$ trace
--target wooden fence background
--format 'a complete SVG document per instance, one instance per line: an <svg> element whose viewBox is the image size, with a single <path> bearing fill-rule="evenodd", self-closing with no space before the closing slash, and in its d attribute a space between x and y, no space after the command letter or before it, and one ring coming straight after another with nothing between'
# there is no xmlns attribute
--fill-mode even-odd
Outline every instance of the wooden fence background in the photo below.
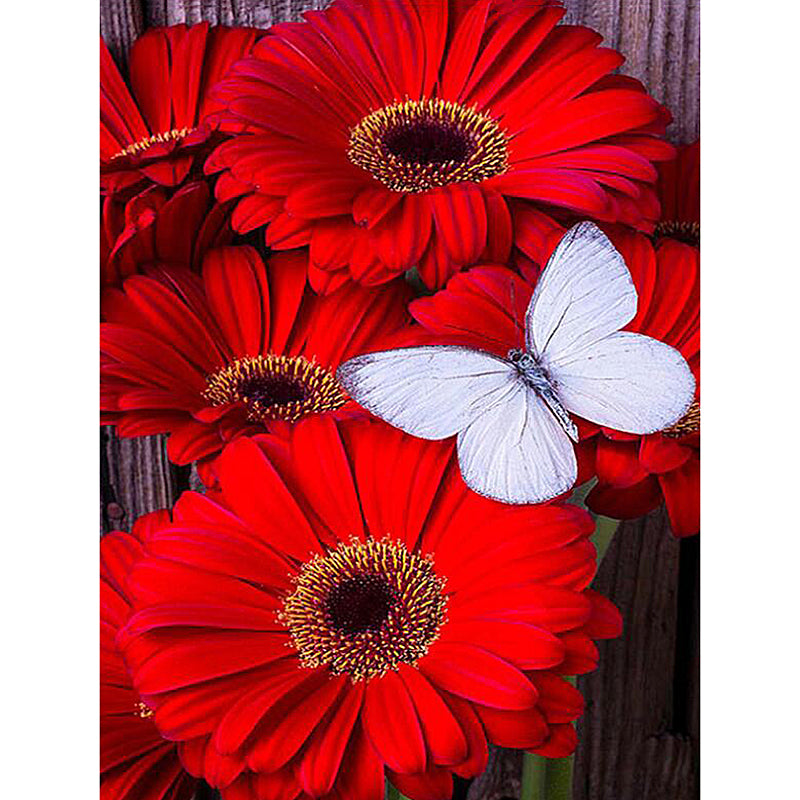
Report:
<svg viewBox="0 0 800 800"><path fill-rule="evenodd" d="M586 711L578 726L580 742L576 757L572 800L694 800L699 794L699 537L678 542L672 536L664 509L620 526L593 584L620 607L626 624L622 639L600 643L600 669L577 682L586 700ZM620 50L628 59L620 71L642 80L654 97L667 104L676 119L668 131L672 142L690 142L699 135L699 0L566 0L568 22L585 24L602 33L606 43ZM107 428L101 430L101 523L104 531L129 527L139 515L170 505L181 492L196 483L191 470L168 464L163 436L120 440ZM214 24L267 26L279 21L298 18L302 10L325 7L327 0L100 0L101 33L123 70L130 44L146 27L207 20ZM485 773L470 784L458 785L456 793L467 800L502 800L519 798L521 754L496 748ZM197 800L216 797L206 787L198 793Z"/></svg>

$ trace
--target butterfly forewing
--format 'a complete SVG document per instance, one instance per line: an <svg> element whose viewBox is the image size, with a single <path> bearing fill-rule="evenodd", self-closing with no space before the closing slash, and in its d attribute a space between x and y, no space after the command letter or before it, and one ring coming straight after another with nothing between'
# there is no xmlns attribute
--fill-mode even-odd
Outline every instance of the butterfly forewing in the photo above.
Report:
<svg viewBox="0 0 800 800"><path fill-rule="evenodd" d="M537 284L526 313L526 347L537 359L577 351L619 330L635 316L637 305L637 294L629 272L622 257L599 228L591 222L583 222L570 229L564 236L551 257Z"/></svg>
<svg viewBox="0 0 800 800"><path fill-rule="evenodd" d="M520 384L504 402L487 410L458 435L457 446L460 469L465 482L473 491L501 502L521 504L543 502L566 492L573 486L577 476L577 465L573 445L554 416L539 396L530 388Z"/></svg>
<svg viewBox="0 0 800 800"><path fill-rule="evenodd" d="M442 345L404 348L358 356L342 364L337 371L337 376L350 396L365 408L392 425L419 438L438 440L454 435L465 428L483 413L506 400L520 383L519 375L511 363L494 355L463 347Z"/></svg>

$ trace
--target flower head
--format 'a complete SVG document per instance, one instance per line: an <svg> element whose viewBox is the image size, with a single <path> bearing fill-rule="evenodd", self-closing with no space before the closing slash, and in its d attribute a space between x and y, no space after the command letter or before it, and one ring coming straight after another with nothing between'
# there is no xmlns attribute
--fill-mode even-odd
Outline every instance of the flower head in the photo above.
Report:
<svg viewBox="0 0 800 800"><path fill-rule="evenodd" d="M471 493L461 480L452 443L422 442L376 421L314 417L298 423L287 436L263 435L230 443L216 462L221 486L212 499L187 491L175 505L174 520L148 538L148 556L138 563L131 578L137 609L124 634L124 649L136 675L135 684L164 735L179 741L192 737L204 740L205 758L226 759L231 769L212 780L228 797L273 796L265 787L283 787L286 796L382 797L385 775L409 796L450 796L452 774L473 777L486 766L487 742L566 755L576 744L571 723L581 712L581 695L560 676L592 670L598 655L591 639L617 635L621 623L613 605L587 589L595 569L591 519L583 510L560 504L509 507Z"/></svg>
<svg viewBox="0 0 800 800"><path fill-rule="evenodd" d="M312 284L321 292L336 288L347 275L364 284L380 283L415 265L428 286L440 286L456 271L479 260L506 261L517 234L515 218L527 209L547 218L552 215L621 222L650 232L658 216L653 161L670 157L673 149L659 138L669 114L632 79L611 74L624 60L616 51L598 47L602 37L586 28L556 25L565 12L560 2L510 3L497 0L455 4L442 0L337 0L324 11L306 13L304 22L275 25L248 57L234 65L215 93L225 110L219 120L236 134L217 148L205 163L206 172L221 173L217 188L219 199L240 198L235 224L240 232L266 226L266 244L278 249L310 244Z"/></svg>
<svg viewBox="0 0 800 800"><path fill-rule="evenodd" d="M306 254L297 252L274 255L267 267L252 247L236 246L209 250L200 276L183 267L151 266L125 281L121 289L109 288L103 293L101 336L101 405L106 423L115 424L123 437L169 431L168 455L175 463L187 463L214 453L233 437L275 429L314 414L349 414L354 407L335 377L336 367L344 360L380 342L407 325L408 288L401 282L373 289L351 285L321 299L306 286Z"/></svg>
<svg viewBox="0 0 800 800"><path fill-rule="evenodd" d="M187 800L193 796L196 782L181 766L176 743L164 740L153 722L153 711L137 694L116 642L118 631L127 623L131 610L126 582L131 567L142 555L142 540L148 529L170 523L167 512L157 512L138 519L131 533L116 531L101 538L100 549L100 738L101 800Z"/></svg>
<svg viewBox="0 0 800 800"><path fill-rule="evenodd" d="M144 182L173 187L182 182L192 168L195 158L207 151L213 129L211 117L218 108L209 91L222 77L233 62L248 53L259 33L253 28L210 27L205 22L189 28L185 25L149 29L132 46L129 57L130 87L125 83L106 46L101 39L100 139L101 186L105 194L113 194Z"/></svg>

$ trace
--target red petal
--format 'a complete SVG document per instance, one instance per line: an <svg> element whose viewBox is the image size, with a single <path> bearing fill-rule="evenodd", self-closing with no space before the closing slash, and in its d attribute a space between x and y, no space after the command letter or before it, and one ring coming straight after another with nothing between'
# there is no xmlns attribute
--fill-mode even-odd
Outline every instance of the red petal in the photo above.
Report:
<svg viewBox="0 0 800 800"><path fill-rule="evenodd" d="M535 688L521 671L510 664L482 648L471 645L437 642L419 663L419 668L435 685L452 693L478 703L498 708L519 709L529 708L536 704L537 693Z"/></svg>
<svg viewBox="0 0 800 800"><path fill-rule="evenodd" d="M227 446L219 458L218 469L223 495L233 511L264 537L272 546L304 561L313 553L321 552L320 545L307 520L275 470L255 443L247 439L240 439Z"/></svg>
<svg viewBox="0 0 800 800"><path fill-rule="evenodd" d="M262 352L265 334L269 327L268 308L268 298L262 298L259 289L263 279L264 266L257 252L249 246L219 248L208 253L203 263L203 280L208 301L222 330L233 355L256 355Z"/></svg>
<svg viewBox="0 0 800 800"><path fill-rule="evenodd" d="M331 717L317 727L305 747L299 771L299 777L305 792L313 797L321 797L330 791L339 772L343 757L362 706L364 691L364 683L351 686L333 711Z"/></svg>
<svg viewBox="0 0 800 800"><path fill-rule="evenodd" d="M500 710L481 706L474 707L485 728L487 737L491 743L499 746L520 749L527 749L539 745L547 738L549 731L548 725L540 712L534 708L521 711Z"/></svg>
<svg viewBox="0 0 800 800"><path fill-rule="evenodd" d="M331 707L337 702L349 678L344 675L336 676L324 675L322 684L310 691L296 692L291 696L284 699L271 710L257 733L255 745L247 756L248 765L257 772L271 772L286 764L299 750L318 725L323 724L323 718Z"/></svg>
<svg viewBox="0 0 800 800"><path fill-rule="evenodd" d="M576 732L574 726L568 722L564 724L559 724L551 725L548 739L539 747L531 748L531 752L535 753L546 758L563 758L572 754L577 746L578 741Z"/></svg>
<svg viewBox="0 0 800 800"><path fill-rule="evenodd" d="M442 71L440 96L447 98L457 98L463 89L475 62L485 28L490 5L489 0L478 0L467 12L461 20L450 44L448 55Z"/></svg>
<svg viewBox="0 0 800 800"><path fill-rule="evenodd" d="M380 677L371 679L367 684L362 717L365 732L379 756L389 768L402 773L424 772L426 765L425 742L415 708L406 686L396 672L390 671ZM387 725L387 720L392 720L391 725ZM402 730L402 737L396 734Z"/></svg>
<svg viewBox="0 0 800 800"><path fill-rule="evenodd" d="M189 464L218 451L224 444L216 427L191 421L187 421L178 427L173 427L172 431L167 443L167 451L170 461L179 465Z"/></svg>
<svg viewBox="0 0 800 800"><path fill-rule="evenodd" d="M639 448L638 443L632 442L614 441L601 436L598 441L596 453L596 469L599 480L605 484L610 484L617 488L626 488L640 482L646 478L648 474L643 468L639 461Z"/></svg>
<svg viewBox="0 0 800 800"><path fill-rule="evenodd" d="M664 495L673 533L678 537L693 535L699 532L700 526L700 456L693 456L681 468L659 476L659 481Z"/></svg>
<svg viewBox="0 0 800 800"><path fill-rule="evenodd" d="M460 726L442 697L416 668L402 664L398 671L410 694L420 721L427 749L434 763L448 765L462 763L467 756L468 749L466 740Z"/></svg>
<svg viewBox="0 0 800 800"><path fill-rule="evenodd" d="M459 642L465 644L480 643L486 650L523 669L542 669L555 666L562 662L565 654L564 647L560 639L546 631L524 623L495 620L474 620L462 622L450 621L442 628L441 642Z"/></svg>
<svg viewBox="0 0 800 800"><path fill-rule="evenodd" d="M388 770L389 779L402 795L414 800L444 800L451 797L453 792L453 782L451 772L447 769L430 764L425 772L412 775L404 775Z"/></svg>
<svg viewBox="0 0 800 800"><path fill-rule="evenodd" d="M442 237L451 260L460 265L469 265L477 260L486 246L487 220L486 204L482 190L475 183L461 183L431 191L427 196L435 219L438 235Z"/></svg>
<svg viewBox="0 0 800 800"><path fill-rule="evenodd" d="M662 501L662 493L657 478L649 475L645 480L626 488L622 489L606 484L598 484L590 492L586 499L587 507L596 513L617 519L633 519L648 513L660 505Z"/></svg>

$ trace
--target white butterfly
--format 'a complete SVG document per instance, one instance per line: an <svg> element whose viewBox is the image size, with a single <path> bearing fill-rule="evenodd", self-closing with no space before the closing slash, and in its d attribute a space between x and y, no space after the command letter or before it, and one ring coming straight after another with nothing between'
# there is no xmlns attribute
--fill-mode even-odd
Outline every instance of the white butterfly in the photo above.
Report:
<svg viewBox="0 0 800 800"><path fill-rule="evenodd" d="M685 414L694 397L695 381L687 363L677 350L651 337L619 330L636 316L637 293L623 258L596 225L586 221L571 228L558 244L536 286L525 316L525 351L510 350L507 358L460 346L424 346L398 349L358 356L341 365L336 374L353 399L384 421L419 438L438 440L457 434L457 451L462 476L469 487L480 494L507 503L539 503L568 491L577 478L577 463L571 439L577 443L578 434L569 412L601 425L632 434L654 433L675 423Z"/></svg>

